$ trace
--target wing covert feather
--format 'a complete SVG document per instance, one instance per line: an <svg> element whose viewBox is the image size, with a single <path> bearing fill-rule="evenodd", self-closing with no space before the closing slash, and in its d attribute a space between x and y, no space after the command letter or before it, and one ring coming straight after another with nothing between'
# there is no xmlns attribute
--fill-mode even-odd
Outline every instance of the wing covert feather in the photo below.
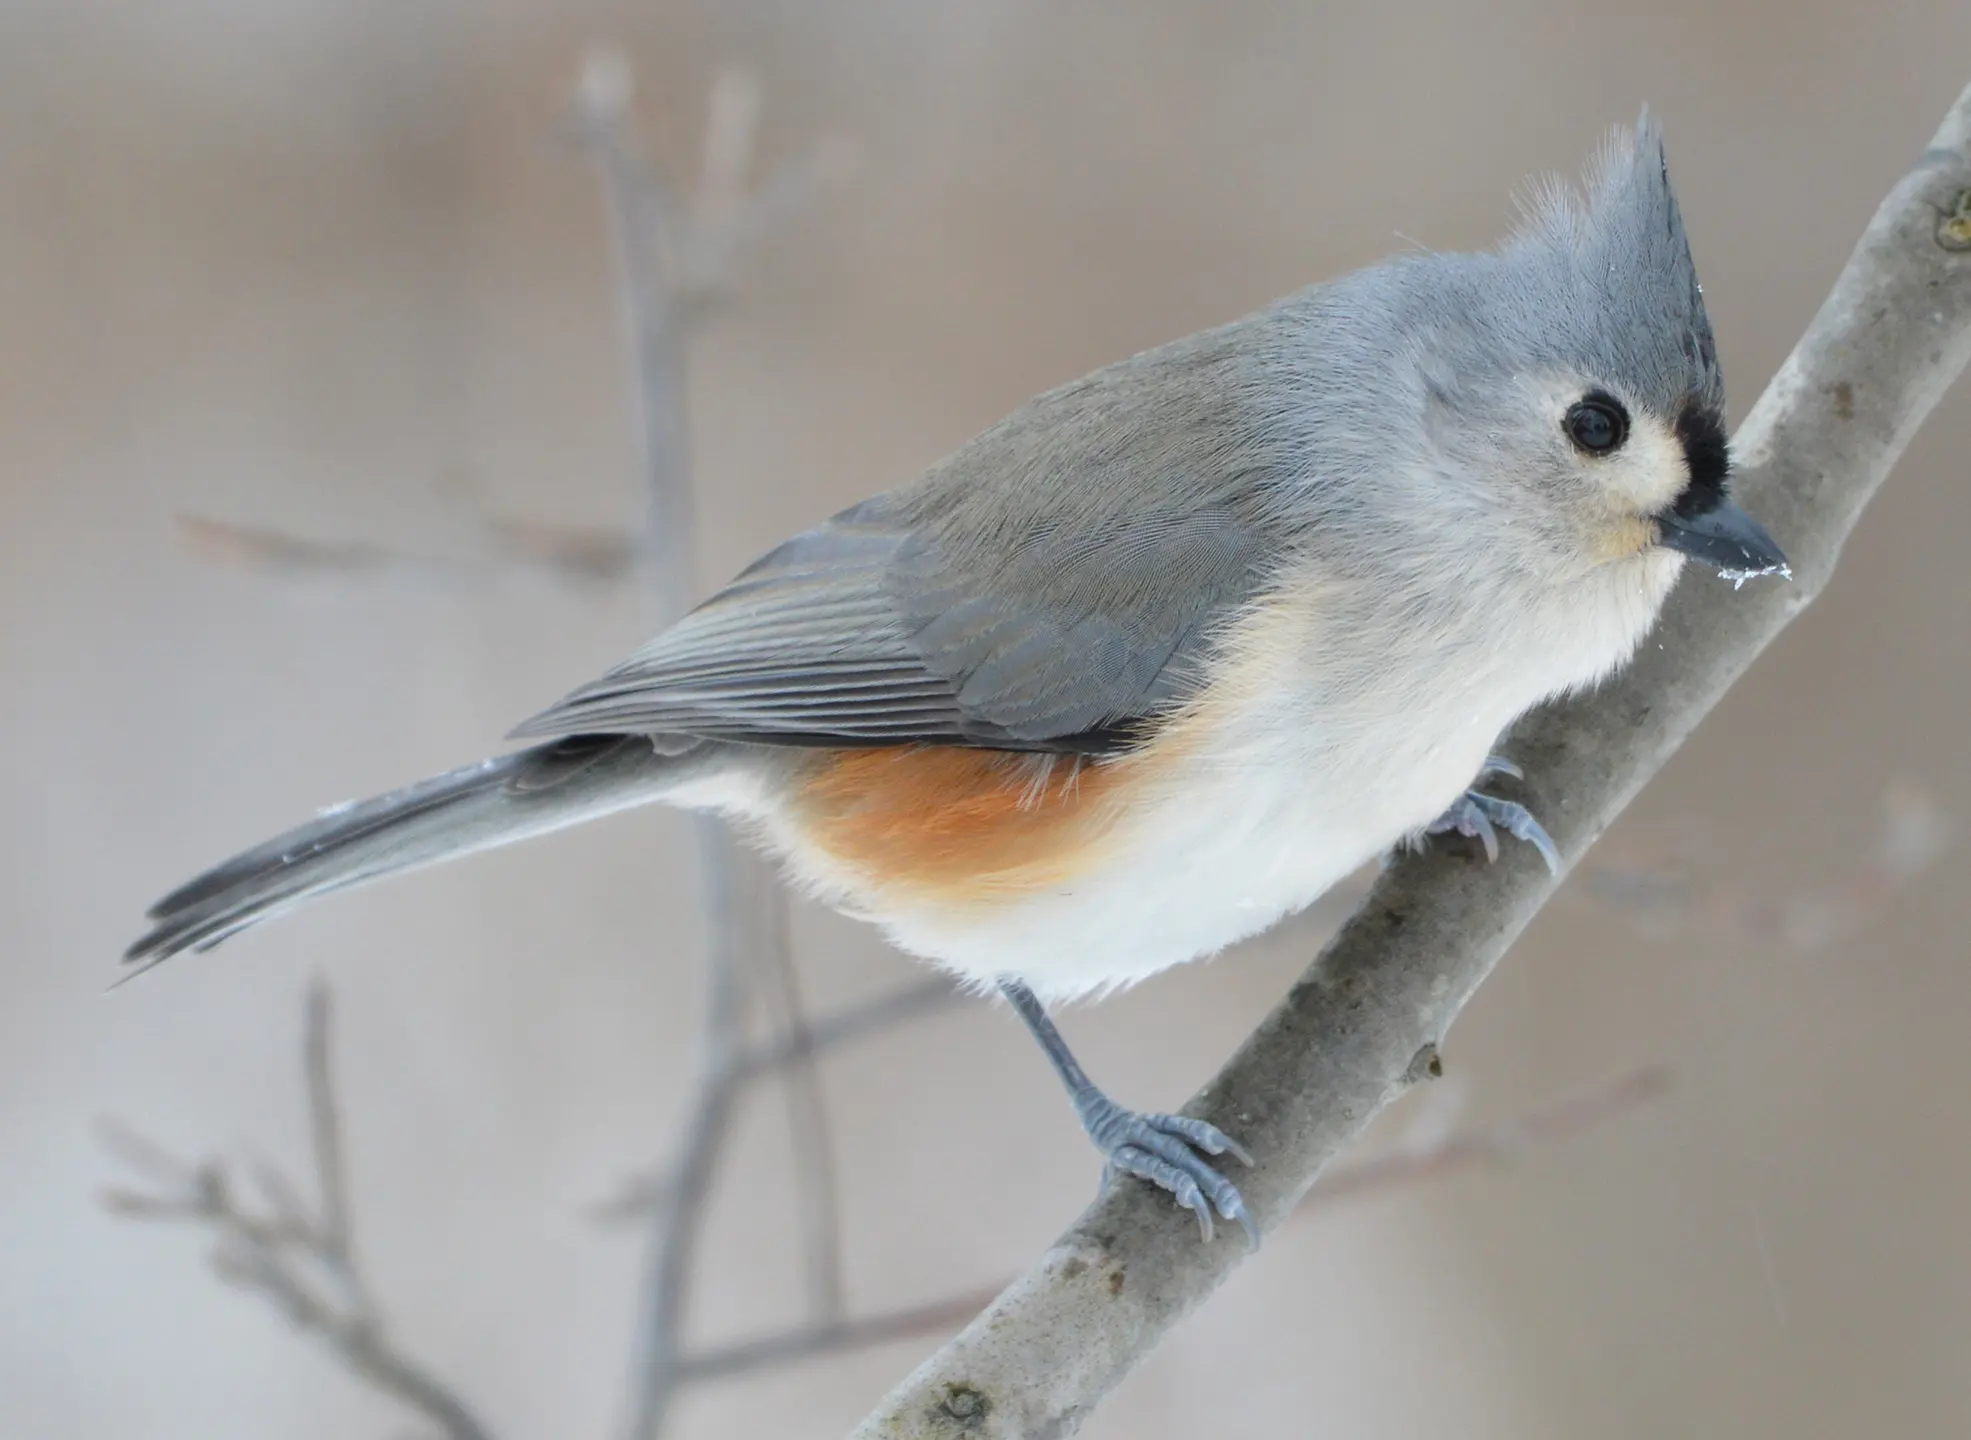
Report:
<svg viewBox="0 0 1971 1440"><path fill-rule="evenodd" d="M1218 626L1253 600L1282 556L1284 540L1268 501L1282 477L1269 436L1279 428L1240 410L1258 393L1240 331L1269 321L1265 314L1134 358L1036 398L908 486L868 500L779 546L634 656L513 733L530 738L609 731L671 733L772 744L858 746L929 742L1034 750L1086 750L1182 702L1198 679Z"/></svg>

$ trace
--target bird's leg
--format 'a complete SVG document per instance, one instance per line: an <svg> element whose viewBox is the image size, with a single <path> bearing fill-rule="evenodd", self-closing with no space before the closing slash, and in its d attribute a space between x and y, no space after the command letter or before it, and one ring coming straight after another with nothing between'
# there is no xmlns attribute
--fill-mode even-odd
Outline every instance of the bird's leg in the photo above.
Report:
<svg viewBox="0 0 1971 1440"><path fill-rule="evenodd" d="M1197 1216L1205 1241L1214 1234L1213 1213L1241 1224L1252 1247L1257 1248L1260 1235L1238 1190L1203 1157L1228 1153L1250 1166L1252 1157L1239 1145L1208 1122L1184 1116L1136 1112L1116 1104L1086 1076L1033 990L1014 979L1001 979L999 989L1018 1012L1059 1073L1084 1128L1105 1157L1104 1189L1116 1171L1135 1175L1165 1189Z"/></svg>
<svg viewBox="0 0 1971 1440"><path fill-rule="evenodd" d="M1525 806L1474 789L1466 793L1426 829L1428 834L1454 832L1481 841L1489 861L1496 861L1499 853L1498 829L1503 829L1517 839L1534 845L1553 874L1560 874L1560 853L1549 835ZM1517 766L1500 757L1489 757L1473 784L1481 784L1490 775L1503 774L1518 780L1525 778Z"/></svg>

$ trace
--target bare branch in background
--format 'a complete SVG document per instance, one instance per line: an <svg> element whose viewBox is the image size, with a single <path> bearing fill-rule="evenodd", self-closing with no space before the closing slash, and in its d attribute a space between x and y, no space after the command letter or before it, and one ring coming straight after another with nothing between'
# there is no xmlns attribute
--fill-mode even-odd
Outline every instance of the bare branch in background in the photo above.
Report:
<svg viewBox="0 0 1971 1440"><path fill-rule="evenodd" d="M783 903L770 906L767 918L779 930L760 958L772 971L758 985L770 1029L783 1043L785 1056L779 1067L791 1145L794 1150L797 1207L804 1260L804 1283L811 1321L840 1322L847 1308L840 1239L841 1227L831 1124L822 1092L813 1028L807 1018L786 933L786 909ZM744 1052L734 1059L733 1072L736 1084L748 1079Z"/></svg>
<svg viewBox="0 0 1971 1440"><path fill-rule="evenodd" d="M964 996L949 980L935 975L902 986L829 1016L805 1024L805 1035L790 1031L742 1051L733 1064L737 1079L751 1080L799 1060L813 1064L824 1051L889 1029L935 1011L950 1008ZM675 1184L668 1173L662 1171L626 1178L615 1195L595 1205L592 1214L599 1222L612 1223L635 1219L668 1202Z"/></svg>
<svg viewBox="0 0 1971 1440"><path fill-rule="evenodd" d="M449 567L446 562L360 541L335 541L296 535L280 530L182 513L174 518L181 540L198 555L231 564L254 566L276 572L330 574L340 576L369 576L397 572L444 574Z"/></svg>
<svg viewBox="0 0 1971 1440"><path fill-rule="evenodd" d="M203 516L179 516L180 536L209 557L290 575L468 580L530 567L564 579L614 581L644 570L656 588L658 624L675 621L695 594L695 510L686 419L687 348L696 325L733 292L733 268L768 234L846 172L846 149L827 143L747 190L760 102L758 82L738 70L721 75L713 88L697 194L689 197L634 144L629 63L608 53L589 61L568 127L599 173L611 216L649 521L642 538L511 520L494 515L459 477L447 477L446 498L470 521L464 555L431 555L364 541L329 541ZM846 1320L833 1159L815 1057L818 1049L924 1013L932 997L917 984L838 1018L824 1034L806 1023L787 940L784 901L756 860L739 852L715 821L694 820L707 924L707 1003L689 1119L663 1172L662 1203L634 1206L653 1228L634 1373L634 1436L657 1436L679 1385L702 1374L727 1373L731 1362L685 1361L683 1331L703 1215L742 1089L761 1078L778 1077L786 1092L810 1313L809 1332L761 1340L764 1354L839 1348L893 1332L897 1317ZM370 1343L379 1332L349 1249L349 1210L341 1179L340 1134L327 1067L325 994L311 998L308 1056L312 1129L322 1196L320 1218L310 1221L291 1186L270 1169L259 1176L278 1227L262 1226L239 1210L220 1170L201 1171L196 1198L176 1202L119 1194L124 1213L199 1215L258 1245L228 1249L225 1273L272 1294L299 1320L325 1333L361 1375L395 1393L417 1391L415 1377ZM305 1250L347 1292L343 1322L266 1248L276 1238ZM744 1026L749 994L771 1018L770 1037L749 1045ZM169 1159L128 1139L123 1147L155 1173Z"/></svg>
<svg viewBox="0 0 1971 1440"><path fill-rule="evenodd" d="M106 1143L150 1188L111 1188L103 1198L110 1211L129 1218L202 1222L219 1232L213 1268L230 1283L264 1294L300 1328L319 1337L362 1379L431 1418L451 1440L490 1439L491 1433L456 1395L389 1343L365 1279L354 1258L330 1049L330 997L319 983L309 991L304 1057L319 1203L313 1216L294 1184L269 1166L253 1167L262 1207L258 1213L241 1198L221 1159L187 1163L121 1126L103 1126ZM1490 1126L1452 1130L1461 1097L1426 1111L1389 1153L1335 1169L1305 1200L1302 1215L1330 1202L1441 1179L1470 1168L1510 1166L1535 1148L1576 1138L1657 1097L1668 1087L1667 1071L1653 1067ZM675 1357L676 1388L750 1374L920 1336L944 1334L974 1318L1003 1288L999 1283L934 1301L858 1317L826 1313L794 1327ZM812 1037L834 1043L868 1034L897 1017L879 1001L813 1026ZM686 1135L721 1132L723 1118L701 1110ZM700 1164L684 1179L687 1187L709 1183L712 1167ZM918 992L919 1005L954 994L943 986ZM686 1156L705 1152L687 1143Z"/></svg>
<svg viewBox="0 0 1971 1440"><path fill-rule="evenodd" d="M1823 950L1854 935L1870 915L1940 859L1952 838L1953 822L1926 792L1906 782L1896 782L1884 792L1877 832L1859 863L1817 885L1768 901L1720 878L1715 868L1694 866L1687 855L1653 856L1629 846L1614 854L1595 853L1580 869L1581 884L1565 893L1572 898L1636 920L1648 933L1663 935L1685 927L1753 942L1779 941L1799 950Z"/></svg>
<svg viewBox="0 0 1971 1440"><path fill-rule="evenodd" d="M227 564L258 569L284 578L405 579L457 584L492 579L517 571L537 571L560 581L600 584L616 583L637 572L643 558L641 545L632 535L601 529L578 529L499 517L474 504L467 512L471 548L462 554L424 553L366 540L328 540L186 512L173 517L180 539L194 553Z"/></svg>
<svg viewBox="0 0 1971 1440"><path fill-rule="evenodd" d="M810 1024L805 1039L789 1035L756 1046L741 1055L737 1065L748 1075L775 1070L787 1064L803 1051L813 1055L946 1008L968 997L948 979L939 974L905 984Z"/></svg>
<svg viewBox="0 0 1971 1440"><path fill-rule="evenodd" d="M392 1342L354 1255L330 1056L330 1006L327 991L318 983L309 991L304 1052L317 1199L312 1215L298 1188L270 1166L256 1167L257 1202L246 1194L221 1160L185 1163L128 1130L105 1126L105 1139L124 1161L144 1176L151 1189L108 1189L103 1202L114 1213L134 1219L187 1221L209 1227L217 1237L210 1264L223 1281L264 1296L300 1330L317 1338L370 1386L425 1416L450 1440L491 1440L492 1434L457 1394Z"/></svg>
<svg viewBox="0 0 1971 1440"><path fill-rule="evenodd" d="M1571 867L1762 650L1828 583L1844 539L1922 421L1971 359L1971 258L1947 227L1971 194L1971 88L1956 101L1931 145L1883 202L1822 309L1741 428L1734 445L1740 492L1786 544L1797 580L1743 591L1693 576L1679 586L1635 666L1595 695L1532 715L1509 742L1530 778L1542 819ZM1240 1137L1258 1159L1240 1178L1245 1200L1264 1228L1283 1221L1329 1161L1412 1079L1416 1058L1433 1053L1466 1000L1557 887L1536 856L1516 851L1489 868L1442 848L1391 863L1364 904L1188 1110ZM1115 1184L989 1309L896 1388L854 1432L858 1440L1006 1440L1072 1434L1099 1402L1247 1253L1236 1237L1201 1245L1187 1216L1144 1185Z"/></svg>
<svg viewBox="0 0 1971 1440"><path fill-rule="evenodd" d="M1515 1163L1532 1149L1577 1137L1664 1094L1670 1086L1670 1072L1661 1066L1638 1069L1608 1084L1562 1099L1498 1124L1447 1133L1414 1135L1382 1155L1337 1166L1320 1178L1301 1203L1297 1217L1334 1202L1442 1178L1473 1168L1502 1168Z"/></svg>
<svg viewBox="0 0 1971 1440"><path fill-rule="evenodd" d="M742 1036L746 946L758 923L758 911L745 905L744 870L720 862L726 837L701 828L698 832L709 932L706 961L708 997L700 1042L700 1070L693 1089L690 1116L667 1169L671 1182L666 1204L654 1212L630 1382L633 1389L633 1437L659 1435L683 1378L683 1333L702 1225L718 1164L729 1135L739 1088L732 1076Z"/></svg>
<svg viewBox="0 0 1971 1440"><path fill-rule="evenodd" d="M1472 1169L1506 1169L1534 1150L1581 1136L1661 1096L1669 1088L1668 1070L1653 1065L1630 1073L1614 1081L1490 1125L1453 1130L1445 1122L1445 1111L1427 1110L1407 1137L1385 1154L1335 1168L1304 1198L1295 1219L1309 1217L1328 1204L1444 1179ZM941 1300L864 1317L814 1323L693 1354L681 1363L682 1379L689 1381L730 1377L919 1336L945 1333L975 1318L999 1293L1005 1282Z"/></svg>
<svg viewBox="0 0 1971 1440"><path fill-rule="evenodd" d="M695 529L685 408L686 346L695 327L736 296L735 271L761 243L854 171L853 147L832 137L768 174L755 189L747 190L761 101L757 77L732 68L717 76L711 97L697 194L687 199L636 147L629 121L634 76L625 56L601 51L587 63L567 128L600 171L611 207L636 387L635 403L651 516L644 538L605 530L579 530L473 512L475 546L464 556L431 555L369 540L326 540L196 514L176 517L184 542L211 558L289 575L384 576L460 581L529 568L574 581L615 581L647 568L660 595L660 619L676 618L693 598Z"/></svg>
<svg viewBox="0 0 1971 1440"><path fill-rule="evenodd" d="M686 1360L683 1367L684 1379L696 1381L727 1378L797 1363L804 1360L859 1350L918 1336L944 1334L975 1317L997 1293L997 1286L983 1288L944 1300L861 1318L830 1320L705 1351Z"/></svg>
<svg viewBox="0 0 1971 1440"><path fill-rule="evenodd" d="M687 425L687 353L692 326L731 283L731 268L764 226L784 213L773 182L755 196L744 191L757 125L759 90L752 78L728 73L714 87L698 195L686 196L635 145L631 67L619 54L592 56L581 78L569 127L596 168L612 219L650 519L649 553L655 562L659 624L675 622L695 594L695 513ZM778 1073L786 1089L808 1295L815 1322L840 1325L844 1305L834 1167L825 1110L787 942L785 899L757 859L742 851L717 820L696 816L694 828L705 895L709 992L691 1120L665 1175L663 1203L650 1210L652 1233L632 1382L632 1440L656 1440L680 1386L688 1379L683 1331L703 1214L739 1092L756 1072L743 1068L744 992L753 991L790 1043Z"/></svg>

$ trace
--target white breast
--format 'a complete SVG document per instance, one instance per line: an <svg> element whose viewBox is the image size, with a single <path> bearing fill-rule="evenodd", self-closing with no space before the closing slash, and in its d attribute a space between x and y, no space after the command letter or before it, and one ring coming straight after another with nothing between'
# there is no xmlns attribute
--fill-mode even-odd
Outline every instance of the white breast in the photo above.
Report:
<svg viewBox="0 0 1971 1440"><path fill-rule="evenodd" d="M1427 755L1400 755L1394 747L1365 746L1330 753L1331 764L1310 768L1306 748L1288 737L1221 756L1201 756L1164 785L1156 804L1135 806L1120 822L1102 863L1070 885L987 906L893 908L870 915L897 944L983 984L1010 973L1024 980L1047 1000L1062 1000L1123 987L1173 965L1213 954L1311 903L1351 871L1434 818L1463 788L1483 760L1491 734L1473 732Z"/></svg>

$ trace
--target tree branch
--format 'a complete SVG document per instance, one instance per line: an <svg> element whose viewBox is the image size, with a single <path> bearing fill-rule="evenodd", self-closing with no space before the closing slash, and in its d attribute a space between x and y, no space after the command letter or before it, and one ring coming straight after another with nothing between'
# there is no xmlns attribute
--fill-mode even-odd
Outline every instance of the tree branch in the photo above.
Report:
<svg viewBox="0 0 1971 1440"><path fill-rule="evenodd" d="M690 1123L669 1166L663 1205L655 1207L632 1378L631 1440L655 1440L685 1379L683 1327L704 1211L741 1087L757 1072L743 1067L744 996L748 985L770 1004L792 1043L780 1074L787 1089L809 1291L816 1320L836 1322L843 1307L833 1163L824 1109L787 947L784 897L716 819L692 819L704 897L708 998ZM704 312L701 297L728 285L730 265L740 254L739 230L763 201L742 194L755 128L759 93L751 80L731 73L715 86L696 205L636 149L631 121L632 74L624 57L607 51L589 59L572 115L574 132L596 167L611 216L649 516L648 548L656 581L659 626L681 617L696 591L696 514L687 426L686 366L691 328Z"/></svg>
<svg viewBox="0 0 1971 1440"><path fill-rule="evenodd" d="M777 933L760 958L768 971L758 983L772 1029L781 1037L785 1058L779 1067L795 1173L798 1212L805 1260L804 1280L811 1322L840 1322L847 1307L840 1239L841 1227L832 1128L821 1088L814 1028L808 1021L786 932L785 902L770 906L765 917ZM740 1082L759 1071L748 1071L743 1054L735 1057L734 1075Z"/></svg>
<svg viewBox="0 0 1971 1440"><path fill-rule="evenodd" d="M353 1253L345 1173L330 1061L330 1009L327 991L319 983L310 988L306 1013L305 1073L319 1204L313 1217L294 1186L270 1166L256 1168L264 1212L245 1200L220 1160L186 1165L147 1140L116 1127L105 1127L105 1137L130 1165L150 1178L155 1190L111 1189L103 1199L112 1212L131 1218L194 1221L211 1227L218 1239L210 1263L222 1280L264 1296L300 1330L315 1335L363 1380L431 1420L449 1440L490 1440L491 1433L457 1394L392 1343Z"/></svg>
<svg viewBox="0 0 1971 1440"><path fill-rule="evenodd" d="M463 555L423 553L369 540L328 540L191 513L174 516L180 541L201 555L233 565L250 566L282 577L392 578L459 583L501 576L520 568L540 571L556 579L595 583L612 583L634 572L642 558L640 542L628 535L602 529L574 529L480 513L474 515L478 530L472 551Z"/></svg>
<svg viewBox="0 0 1971 1440"><path fill-rule="evenodd" d="M938 975L912 981L810 1024L804 1037L786 1035L753 1047L741 1056L739 1064L746 1073L753 1074L781 1068L802 1052L812 1055L950 1006L967 997L948 978Z"/></svg>
<svg viewBox="0 0 1971 1440"><path fill-rule="evenodd" d="M828 1355L844 1353L914 1336L942 1333L975 1317L998 1291L994 1287L866 1317L832 1319L707 1350L686 1360L681 1367L684 1379L699 1381L727 1378Z"/></svg>
<svg viewBox="0 0 1971 1440"><path fill-rule="evenodd" d="M796 1063L813 1066L823 1052L957 1003L962 993L941 975L915 980L816 1021L800 1020L799 1025L740 1051L732 1061L734 1083L748 1083ZM646 1216L669 1202L676 1178L660 1170L624 1178L615 1194L593 1206L592 1217L605 1224Z"/></svg>
<svg viewBox="0 0 1971 1440"><path fill-rule="evenodd" d="M1570 868L1767 644L1823 590L1850 530L1916 429L1971 357L1971 89L1965 91L1918 162L1885 199L1820 312L1746 420L1735 442L1738 490L1789 550L1797 579L1743 590L1692 574L1679 587L1636 665L1594 697L1532 715L1511 740L1547 824ZM1239 1183L1262 1228L1279 1224L1332 1158L1404 1087L1474 991L1557 887L1528 846L1487 867L1443 849L1393 862L1355 915L1188 1110L1239 1137L1259 1158ZM1246 1256L1236 1235L1203 1246L1189 1217L1143 1184L1117 1183L982 1315L914 1372L854 1431L856 1440L1004 1440L1072 1434L1104 1395Z"/></svg>

